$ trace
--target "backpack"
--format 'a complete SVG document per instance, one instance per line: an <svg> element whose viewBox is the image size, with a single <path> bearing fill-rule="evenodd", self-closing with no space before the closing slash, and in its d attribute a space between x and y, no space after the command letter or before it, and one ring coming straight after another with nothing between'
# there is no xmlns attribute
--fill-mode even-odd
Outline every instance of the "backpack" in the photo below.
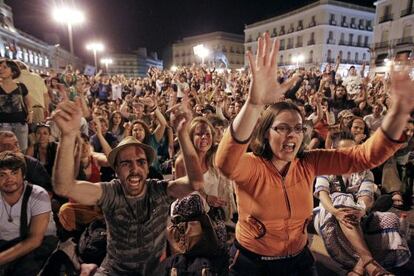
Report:
<svg viewBox="0 0 414 276"><path fill-rule="evenodd" d="M227 238L225 225L223 220L211 216L205 211L202 197L198 193L193 193L175 202L172 208L171 216L167 224L167 238L173 253L178 254L184 254L188 256L212 256L220 253L225 246Z"/></svg>
<svg viewBox="0 0 414 276"><path fill-rule="evenodd" d="M107 234L106 228L106 224L104 219L97 219L90 223L88 227L84 231L81 235L78 245L78 255L82 263L92 263L100 265L104 258L106 254Z"/></svg>

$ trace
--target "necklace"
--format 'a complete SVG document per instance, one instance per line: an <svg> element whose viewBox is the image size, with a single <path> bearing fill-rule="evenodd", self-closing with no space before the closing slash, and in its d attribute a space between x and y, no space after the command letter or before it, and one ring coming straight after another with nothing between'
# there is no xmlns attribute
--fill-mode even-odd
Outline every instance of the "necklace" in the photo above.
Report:
<svg viewBox="0 0 414 276"><path fill-rule="evenodd" d="M13 219L11 215L12 210L12 206L10 206L10 210L8 212L5 202L5 200L2 194L2 201L4 208L6 211L8 218L8 222L11 223L13 222Z"/></svg>

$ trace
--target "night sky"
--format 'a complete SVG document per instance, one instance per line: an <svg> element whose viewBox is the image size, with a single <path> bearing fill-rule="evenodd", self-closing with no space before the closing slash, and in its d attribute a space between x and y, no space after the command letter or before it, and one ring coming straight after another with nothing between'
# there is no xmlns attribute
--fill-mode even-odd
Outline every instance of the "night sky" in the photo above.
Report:
<svg viewBox="0 0 414 276"><path fill-rule="evenodd" d="M294 9L313 2L312 0L220 0L114 0L4 0L13 9L15 27L50 43L59 43L68 50L68 44L67 27L53 21L51 14L54 6L63 2L71 3L83 10L86 16L86 22L79 26L75 26L73 30L75 49L76 54L87 59L91 58L85 47L87 42L93 40L100 40L105 44L107 53L119 53L128 52L139 47L146 47L152 51L157 51L160 57L164 48L186 36L194 35L216 31L223 31L243 34L244 26ZM373 7L374 0L346 0L345 2L355 3L366 6Z"/></svg>

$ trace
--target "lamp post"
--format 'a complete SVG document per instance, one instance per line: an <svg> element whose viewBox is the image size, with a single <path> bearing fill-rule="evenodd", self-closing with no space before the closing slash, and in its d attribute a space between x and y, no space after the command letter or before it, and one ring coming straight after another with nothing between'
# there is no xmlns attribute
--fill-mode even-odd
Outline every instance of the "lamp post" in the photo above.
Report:
<svg viewBox="0 0 414 276"><path fill-rule="evenodd" d="M292 63L296 63L296 67L298 68L299 67L299 63L302 63L304 60L304 56L301 54L302 55L292 56Z"/></svg>
<svg viewBox="0 0 414 276"><path fill-rule="evenodd" d="M54 19L58 22L67 24L68 34L69 39L70 49L71 56L74 56L73 37L72 30L72 26L80 23L84 22L85 18L83 12L75 8L73 8L66 6L61 6L63 7L58 7L54 9L53 14Z"/></svg>
<svg viewBox="0 0 414 276"><path fill-rule="evenodd" d="M94 64L96 69L98 69L97 58L97 52L100 52L104 50L104 45L102 43L98 42L93 42L86 45L87 50L89 50L93 51L94 59Z"/></svg>
<svg viewBox="0 0 414 276"><path fill-rule="evenodd" d="M201 64L204 65L204 60L209 54L210 52L211 51L202 44L200 44L193 47L193 51L195 55L201 58Z"/></svg>
<svg viewBox="0 0 414 276"><path fill-rule="evenodd" d="M108 73L108 68L110 63L111 65L113 62L113 60L111 58L107 57L106 58L102 58L101 61L101 63L105 64L106 73Z"/></svg>

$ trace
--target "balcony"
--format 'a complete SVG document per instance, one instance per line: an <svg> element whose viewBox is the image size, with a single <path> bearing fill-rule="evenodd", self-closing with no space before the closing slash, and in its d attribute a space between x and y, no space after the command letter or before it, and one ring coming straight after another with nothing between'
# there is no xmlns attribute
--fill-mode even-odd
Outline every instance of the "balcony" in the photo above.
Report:
<svg viewBox="0 0 414 276"><path fill-rule="evenodd" d="M401 17L404 17L409 15L414 14L414 8L410 8L412 9L406 9L401 11Z"/></svg>
<svg viewBox="0 0 414 276"><path fill-rule="evenodd" d="M296 48L303 47L303 42L297 42L296 44Z"/></svg>
<svg viewBox="0 0 414 276"><path fill-rule="evenodd" d="M344 40L340 40L338 45L347 45L348 43Z"/></svg>
<svg viewBox="0 0 414 276"><path fill-rule="evenodd" d="M375 43L375 49L386 48L389 46L389 41L382 41L384 42Z"/></svg>
<svg viewBox="0 0 414 276"><path fill-rule="evenodd" d="M372 26L368 26L370 25L366 26L366 30L369 31L373 31L373 30Z"/></svg>
<svg viewBox="0 0 414 276"><path fill-rule="evenodd" d="M313 21L309 23L308 27L310 28L316 26L316 22L314 21Z"/></svg>
<svg viewBox="0 0 414 276"><path fill-rule="evenodd" d="M364 30L365 28L365 26L361 24L361 25L358 26L359 31L360 30Z"/></svg>
<svg viewBox="0 0 414 276"><path fill-rule="evenodd" d="M294 28L290 28L289 30L288 28L288 33L290 33L294 32Z"/></svg>
<svg viewBox="0 0 414 276"><path fill-rule="evenodd" d="M275 32L272 32L271 37L276 37L277 36L277 32L273 31Z"/></svg>
<svg viewBox="0 0 414 276"><path fill-rule="evenodd" d="M286 48L287 49L292 49L294 45L293 46L293 42L292 44L288 44Z"/></svg>
<svg viewBox="0 0 414 276"><path fill-rule="evenodd" d="M383 23L385 22L392 21L393 19L393 15L391 14L387 14L379 18L379 23Z"/></svg>
<svg viewBox="0 0 414 276"><path fill-rule="evenodd" d="M351 23L350 26L351 28L356 29L356 24L355 23Z"/></svg>
<svg viewBox="0 0 414 276"><path fill-rule="evenodd" d="M313 39L309 40L307 44L308 46L311 45L315 45L315 41L316 40Z"/></svg>
<svg viewBox="0 0 414 276"><path fill-rule="evenodd" d="M404 37L400 39L398 39L396 40L396 44L397 46L404 45L412 45L413 43L413 37L411 36L409 37Z"/></svg>
<svg viewBox="0 0 414 276"><path fill-rule="evenodd" d="M281 31L280 29L279 36L281 35L284 35L285 34L285 30L282 29Z"/></svg>
<svg viewBox="0 0 414 276"><path fill-rule="evenodd" d="M300 31L303 30L303 26L302 25L298 25L300 26L297 26L296 31Z"/></svg>
<svg viewBox="0 0 414 276"><path fill-rule="evenodd" d="M332 25L336 26L337 24L338 23L334 20L330 20L329 24Z"/></svg>
<svg viewBox="0 0 414 276"><path fill-rule="evenodd" d="M330 38L328 38L327 43L328 44L335 44L336 42L334 39Z"/></svg>
<svg viewBox="0 0 414 276"><path fill-rule="evenodd" d="M342 22L341 25L343 27L348 27L348 26L347 22Z"/></svg>
<svg viewBox="0 0 414 276"><path fill-rule="evenodd" d="M327 63L335 63L335 59L330 57L329 56L326 60Z"/></svg>

